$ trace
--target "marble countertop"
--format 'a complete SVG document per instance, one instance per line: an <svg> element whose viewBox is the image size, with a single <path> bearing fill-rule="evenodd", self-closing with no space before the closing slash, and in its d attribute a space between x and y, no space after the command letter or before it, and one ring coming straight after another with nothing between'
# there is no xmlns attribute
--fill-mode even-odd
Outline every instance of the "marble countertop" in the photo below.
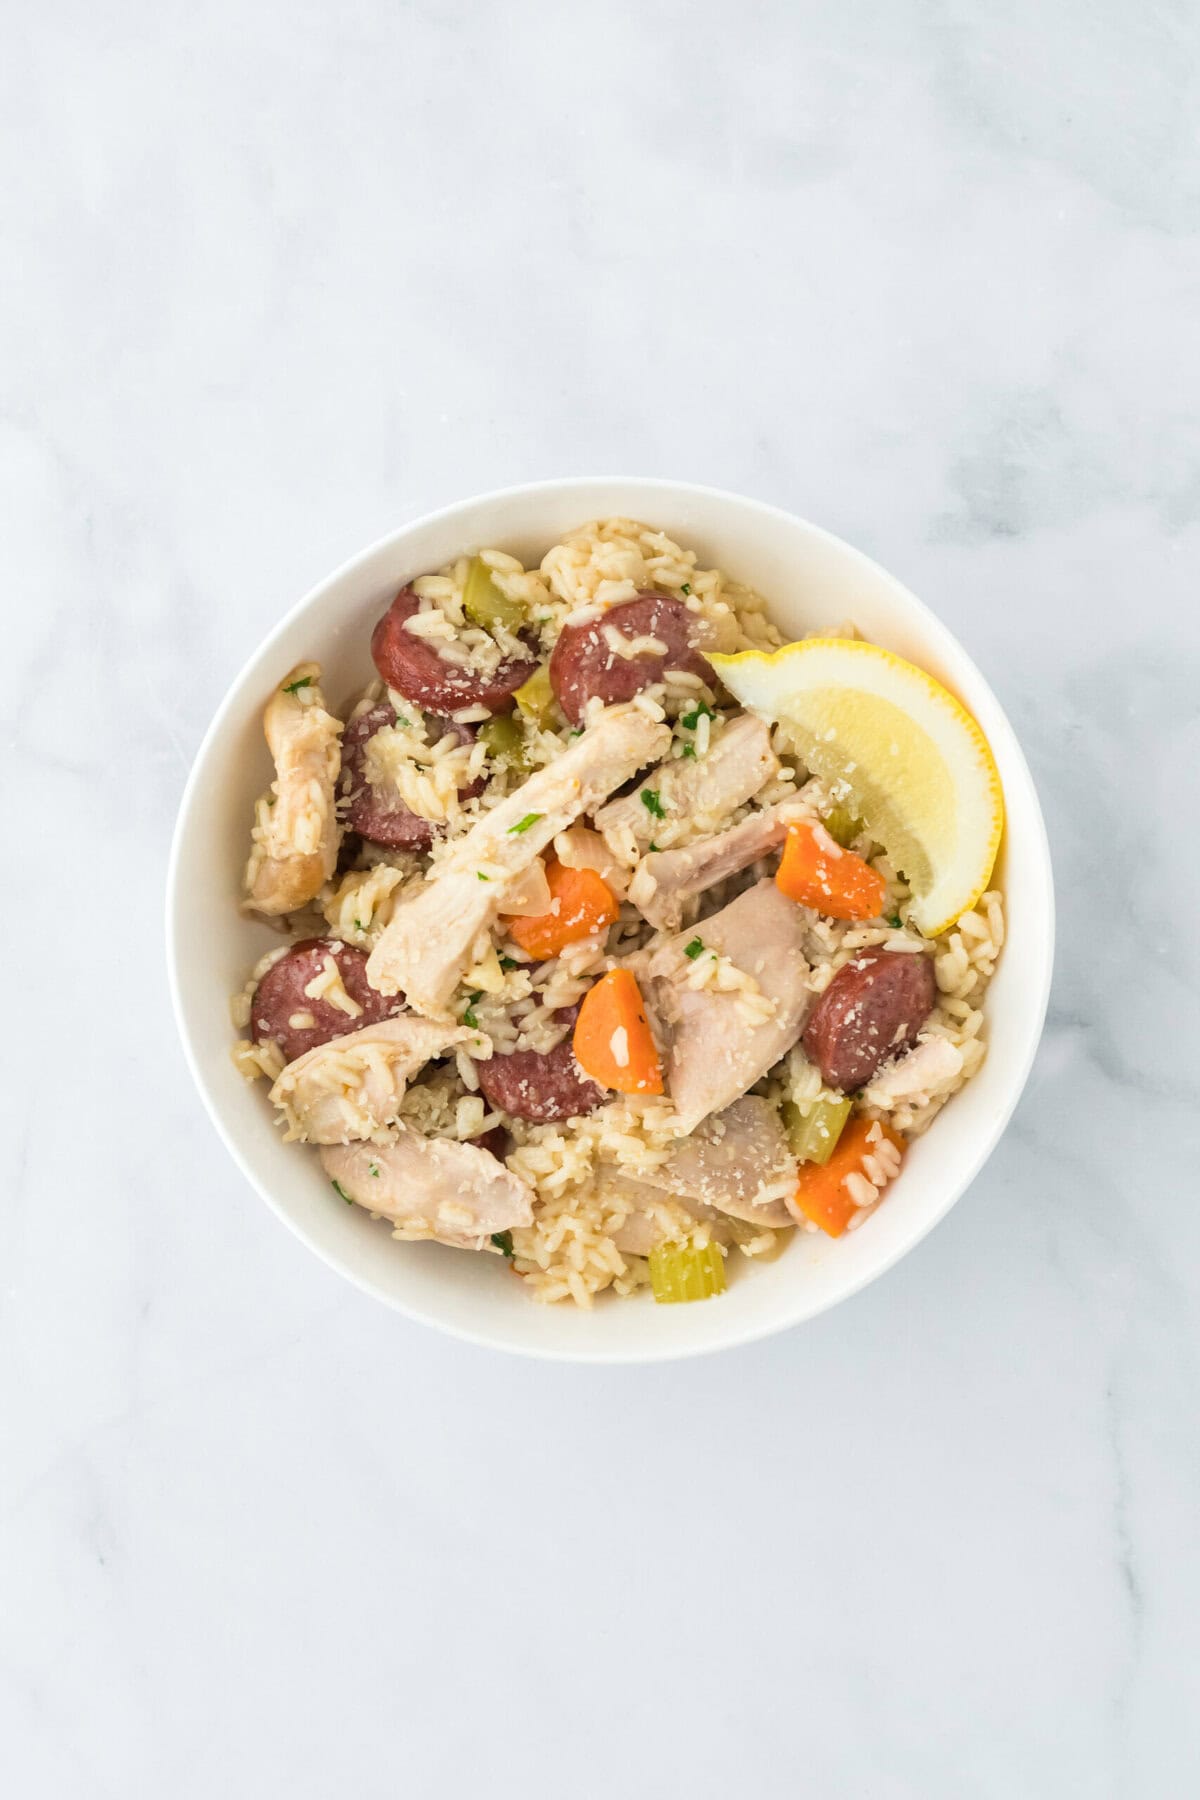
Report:
<svg viewBox="0 0 1200 1800"><path fill-rule="evenodd" d="M4 692L7 990L17 1003L3 1094L12 1167L0 1211L0 1763L20 1800L148 1796L714 1796L1016 1800L1185 1794L1197 1768L1198 1509L1197 880L1200 192L1200 15L1192 4L768 3L509 5L52 0L8 15L0 77L0 556L8 653ZM231 1166L190 1088L165 996L160 906L166 846L189 759L231 675L285 606L357 547L432 506L512 480L630 471L706 481L793 507L875 554L938 609L982 665L1024 738L1052 833L1061 907L1056 991L1033 1081L997 1154L944 1225L881 1284L810 1326L740 1353L640 1372L532 1365L446 1341L352 1292L282 1231Z"/></svg>

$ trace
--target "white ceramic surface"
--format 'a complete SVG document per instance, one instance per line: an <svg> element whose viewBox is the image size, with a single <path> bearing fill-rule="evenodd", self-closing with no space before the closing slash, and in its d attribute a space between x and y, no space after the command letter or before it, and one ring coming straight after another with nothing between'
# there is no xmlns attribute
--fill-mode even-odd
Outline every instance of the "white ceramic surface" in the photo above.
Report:
<svg viewBox="0 0 1200 1800"><path fill-rule="evenodd" d="M1053 959L1053 893L1046 833L1025 759L995 696L950 632L894 579L840 540L773 507L699 487L634 479L567 479L476 497L400 529L322 582L286 616L237 677L198 753L180 809L168 885L168 950L177 1016L195 1077L221 1135L247 1176L283 1220L319 1255L366 1290L414 1316L485 1345L573 1360L627 1362L684 1356L747 1342L818 1314L880 1275L923 1237L957 1199L989 1154L1021 1092L1040 1036ZM494 1259L394 1241L385 1226L336 1201L314 1153L281 1142L262 1084L247 1085L231 1064L228 1000L275 935L238 914L236 898L253 802L272 774L261 731L261 709L279 677L301 659L319 659L327 694L338 709L371 677L370 628L399 585L483 544L506 549L530 565L571 527L597 516L629 516L649 521L767 597L781 626L793 636L850 617L865 635L928 669L968 706L992 743L1004 786L1008 821L997 874L1008 905L1008 943L986 1001L989 1053L982 1069L911 1151L886 1204L855 1233L837 1242L797 1232L779 1259L757 1266L734 1256L729 1290L718 1301L687 1307L659 1308L647 1293L589 1310L535 1305Z"/></svg>

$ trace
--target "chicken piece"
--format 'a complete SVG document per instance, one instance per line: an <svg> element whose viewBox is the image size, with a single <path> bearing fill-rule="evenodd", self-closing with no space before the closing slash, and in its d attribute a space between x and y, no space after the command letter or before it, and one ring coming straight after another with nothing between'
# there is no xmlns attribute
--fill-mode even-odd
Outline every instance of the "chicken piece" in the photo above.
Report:
<svg viewBox="0 0 1200 1800"><path fill-rule="evenodd" d="M660 1187L711 1216L711 1210L763 1227L778 1228L794 1223L783 1200L796 1186L796 1165L777 1109L760 1096L745 1095L722 1111L703 1120L693 1133L673 1148L666 1162L642 1176L645 1184Z"/></svg>
<svg viewBox="0 0 1200 1800"><path fill-rule="evenodd" d="M666 750L670 729L631 705L606 711L549 766L534 773L516 791L480 819L432 869L425 886L401 900L368 962L368 979L383 994L402 992L418 1013L441 1017L464 971L475 959L476 940L491 926L506 894L556 836Z"/></svg>
<svg viewBox="0 0 1200 1800"><path fill-rule="evenodd" d="M809 966L802 951L804 913L767 878L694 928L705 946L754 979L774 1010L759 1021L748 1017L738 992L689 986L689 962L682 952L693 933L683 932L656 949L646 964L643 995L655 1015L666 1051L666 1083L681 1135L686 1136L709 1114L723 1111L760 1079L798 1040L812 1000L807 984Z"/></svg>
<svg viewBox="0 0 1200 1800"><path fill-rule="evenodd" d="M651 925L660 930L673 931L681 925L685 902L741 870L783 843L789 822L808 815L809 808L797 797L755 812L725 832L676 849L648 853L642 858L630 882L628 897Z"/></svg>
<svg viewBox="0 0 1200 1800"><path fill-rule="evenodd" d="M684 817L718 823L733 809L746 801L781 767L772 748L768 726L752 714L737 716L713 737L708 753L695 759L680 758L660 765L631 793L609 803L595 814L595 823L618 856L622 838L629 833L639 843L650 843L662 822ZM653 795L652 807L646 804L642 794Z"/></svg>
<svg viewBox="0 0 1200 1800"><path fill-rule="evenodd" d="M733 1218L761 1229L789 1228L794 1222L784 1199L796 1186L796 1167L778 1111L758 1096L744 1096L722 1112L703 1121L693 1134L673 1147L665 1161L634 1178L606 1164L597 1167L590 1194L618 1216L605 1219L611 1236L622 1254L646 1255L661 1242L685 1237L697 1222L716 1222L718 1238L722 1218Z"/></svg>
<svg viewBox="0 0 1200 1800"><path fill-rule="evenodd" d="M683 1193L666 1192L663 1185L652 1185L648 1179L635 1179L609 1165L602 1164L596 1169L588 1195L604 1205L606 1227L618 1250L627 1255L647 1256L659 1243L686 1238L698 1222L717 1219L717 1213Z"/></svg>
<svg viewBox="0 0 1200 1800"><path fill-rule="evenodd" d="M270 1099L283 1112L288 1128L285 1137L323 1144L337 1144L369 1137L394 1121L408 1081L428 1060L466 1041L479 1039L479 1033L466 1027L448 1026L408 1014L351 1032L314 1047L285 1067L271 1090Z"/></svg>
<svg viewBox="0 0 1200 1800"><path fill-rule="evenodd" d="M932 1036L922 1040L897 1060L885 1066L874 1076L864 1092L865 1101L884 1109L901 1101L910 1102L918 1096L927 1097L947 1086L957 1078L963 1068L963 1056L958 1048L941 1036Z"/></svg>
<svg viewBox="0 0 1200 1800"><path fill-rule="evenodd" d="M471 1143L427 1137L402 1126L396 1139L382 1145L353 1144L324 1147L320 1161L345 1198L392 1222L397 1236L407 1240L432 1239L453 1247L474 1250L486 1249L493 1234L532 1223L533 1190L490 1151Z"/></svg>
<svg viewBox="0 0 1200 1800"><path fill-rule="evenodd" d="M252 848L245 874L248 909L273 917L292 913L312 901L335 871L341 835L335 808L335 793L341 765L341 722L326 710L319 682L320 666L306 662L291 671L266 706L262 725L277 771L271 791L259 805Z"/></svg>

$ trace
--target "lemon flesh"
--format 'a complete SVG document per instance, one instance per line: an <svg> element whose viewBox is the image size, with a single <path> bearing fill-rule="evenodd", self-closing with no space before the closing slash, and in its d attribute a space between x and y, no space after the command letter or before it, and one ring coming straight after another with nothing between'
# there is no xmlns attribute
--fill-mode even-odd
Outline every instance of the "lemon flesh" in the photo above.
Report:
<svg viewBox="0 0 1200 1800"><path fill-rule="evenodd" d="M927 673L877 645L856 640L816 638L792 644L772 653L709 654L709 659L725 686L744 707L781 726L804 766L827 782L845 785L871 833L913 889L910 918L927 937L944 933L986 891L1003 829L1003 797L998 771L983 732L962 705Z"/></svg>

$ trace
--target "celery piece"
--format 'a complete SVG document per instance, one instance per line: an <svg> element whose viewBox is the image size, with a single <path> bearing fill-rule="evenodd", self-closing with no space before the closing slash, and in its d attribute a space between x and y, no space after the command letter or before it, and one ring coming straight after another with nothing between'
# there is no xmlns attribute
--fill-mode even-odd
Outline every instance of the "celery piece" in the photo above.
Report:
<svg viewBox="0 0 1200 1800"><path fill-rule="evenodd" d="M715 1243L699 1246L675 1243L664 1243L652 1250L649 1257L651 1285L655 1300L660 1303L677 1303L705 1299L724 1292L726 1286L724 1260L719 1246Z"/></svg>
<svg viewBox="0 0 1200 1800"><path fill-rule="evenodd" d="M550 680L548 665L542 663L530 678L516 690L514 698L518 709L541 729L552 723L556 703Z"/></svg>
<svg viewBox="0 0 1200 1800"><path fill-rule="evenodd" d="M782 1111L792 1153L802 1163L826 1164L830 1158L852 1109L852 1100L846 1098L835 1101L821 1100L814 1102L808 1115L803 1117L795 1103L785 1102Z"/></svg>
<svg viewBox="0 0 1200 1800"><path fill-rule="evenodd" d="M833 808L822 821L824 828L839 846L846 848L864 831L864 821L847 807L838 806Z"/></svg>
<svg viewBox="0 0 1200 1800"><path fill-rule="evenodd" d="M464 586L463 605L467 617L476 625L491 631L499 626L513 632L524 622L525 610L521 603L505 596L493 581L491 569L477 556L472 558Z"/></svg>
<svg viewBox="0 0 1200 1800"><path fill-rule="evenodd" d="M521 772L527 772L531 766L526 748L525 735L520 722L509 713L492 716L480 726L478 737L485 744L489 758Z"/></svg>

